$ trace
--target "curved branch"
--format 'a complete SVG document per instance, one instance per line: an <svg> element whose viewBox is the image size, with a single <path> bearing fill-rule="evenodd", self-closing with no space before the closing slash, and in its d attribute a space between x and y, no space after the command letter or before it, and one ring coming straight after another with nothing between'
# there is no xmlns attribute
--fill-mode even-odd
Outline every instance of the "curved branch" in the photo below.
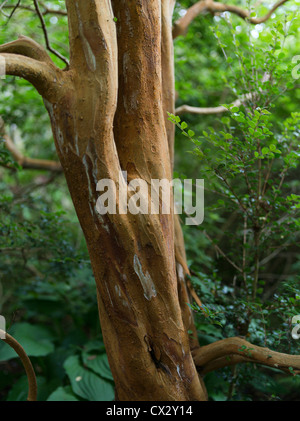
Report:
<svg viewBox="0 0 300 421"><path fill-rule="evenodd" d="M44 9L42 13L44 16L48 14L51 14L63 16L67 16L67 12L63 10L57 10L48 8L45 4L42 4L43 9ZM23 5L18 5L18 7L16 8L25 10L36 13L35 12L35 9L29 6ZM3 9L13 9L17 6L15 5L7 5L3 6Z"/></svg>
<svg viewBox="0 0 300 421"><path fill-rule="evenodd" d="M0 116L0 133L5 141L5 146L10 152L17 163L25 169L48 170L54 172L62 172L62 168L60 163L56 161L39 159L35 159L26 157L17 149L12 139L5 133L4 122Z"/></svg>
<svg viewBox="0 0 300 421"><path fill-rule="evenodd" d="M64 72L50 63L41 62L29 57L22 55L6 53L0 55L0 59L4 60L5 66L5 71L6 75L18 76L30 82L44 98L51 102L55 97L56 99L58 94L63 89L67 89L66 85L67 79Z"/></svg>
<svg viewBox="0 0 300 421"><path fill-rule="evenodd" d="M197 368L201 374L205 374L216 369L243 362L251 362L279 369L285 372L295 374L300 374L300 355L290 355L273 351L267 348L260 347L252 344L245 340L239 337L234 337L221 340L197 349L192 352L194 361Z"/></svg>
<svg viewBox="0 0 300 421"><path fill-rule="evenodd" d="M51 160L37 159L30 158L23 155L17 149L15 145L8 135L4 135L3 137L5 141L5 145L19 165L24 169L46 170L56 172L62 172L62 168L60 163L56 161Z"/></svg>
<svg viewBox="0 0 300 421"><path fill-rule="evenodd" d="M48 54L44 48L39 44L32 39L28 37L20 35L17 40L1 45L0 46L0 53L8 53L13 54L20 55L34 59L41 62L49 63L53 64L53 62Z"/></svg>
<svg viewBox="0 0 300 421"><path fill-rule="evenodd" d="M227 11L233 13L250 22L250 23L255 25L260 24L265 22L269 19L276 9L277 9L289 0L280 0L274 5L266 15L260 18L258 18L250 17L250 15L248 11L241 8L237 6L218 3L212 3L214 4L213 8L214 8L213 12L225 12Z"/></svg>
<svg viewBox="0 0 300 421"><path fill-rule="evenodd" d="M33 0L36 12L40 20L42 28L44 35L46 45L47 49L59 58L69 67L69 62L67 58L66 58L52 47L50 43L47 30L45 21L42 13L40 10L38 0Z"/></svg>
<svg viewBox="0 0 300 421"><path fill-rule="evenodd" d="M175 115L180 115L186 113L202 115L209 115L223 113L229 110L223 106L211 107L195 107L187 105L182 105L175 110ZM242 105L246 100L250 100L254 97L252 93L247 93L240 99L235 100L231 105L234 106L238 107Z"/></svg>
<svg viewBox="0 0 300 421"><path fill-rule="evenodd" d="M225 107L221 106L215 107L195 107L185 104L175 109L175 115L180 115L188 113L192 114L203 115L209 115L222 113L228 111Z"/></svg>
<svg viewBox="0 0 300 421"><path fill-rule="evenodd" d="M188 9L185 15L175 22L173 29L173 40L180 35L184 35L186 32L191 22L198 16L203 13L209 12L213 14L220 13L229 12L233 13L246 20L252 24L260 24L268 20L277 8L278 8L289 0L279 0L270 10L264 17L258 18L250 17L249 11L246 10L234 5L229 5L221 3L215 2L212 0L203 0L198 2Z"/></svg>
<svg viewBox="0 0 300 421"><path fill-rule="evenodd" d="M10 335L4 331L0 329L0 338L5 342L11 347L13 348L20 358L25 369L28 381L28 385L29 387L27 401L37 401L37 383L35 373L32 365L30 360L22 346Z"/></svg>

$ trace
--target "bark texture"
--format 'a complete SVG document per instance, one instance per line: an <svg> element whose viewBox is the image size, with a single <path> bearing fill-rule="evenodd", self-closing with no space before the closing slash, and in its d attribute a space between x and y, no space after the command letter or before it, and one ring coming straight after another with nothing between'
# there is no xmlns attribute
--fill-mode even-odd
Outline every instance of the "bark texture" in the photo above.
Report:
<svg viewBox="0 0 300 421"><path fill-rule="evenodd" d="M225 356L231 356L233 363L244 361L260 362L270 366L270 359L285 370L292 363L299 369L299 357L289 357L256 347L252 357L242 355L239 349L242 340L235 338L200 348L189 305L189 289L195 299L195 293L185 278L189 271L186 262L184 243L179 219L176 215L120 213L122 204L117 200L117 214L100 215L96 209L98 181L105 178L113 181L117 187L122 186L131 195L128 184L132 179L141 178L149 187L152 179L172 179L174 151L174 127L167 121L167 111L174 113L174 78L172 28L172 16L175 0L66 0L69 28L70 64L64 71L56 67L44 49L29 38L23 37L0 47L1 57L5 59L7 74L19 76L31 82L42 96L50 117L56 146L61 165L51 162L50 169L63 170L86 241L96 282L100 320L110 366L115 380L117 400L151 400L203 401L207 399L205 387L195 367L203 373L231 364ZM195 4L173 29L184 33L189 22L204 9L204 5ZM222 12L225 6L205 0L205 7ZM11 150L17 159L25 165L24 157L10 144ZM46 162L31 162L29 167L47 168ZM193 333L192 338L187 334L190 329ZM122 174L127 171L127 180ZM244 18L240 11L234 10Z"/></svg>
<svg viewBox="0 0 300 421"><path fill-rule="evenodd" d="M173 215L99 215L96 210L97 193L96 186L100 179L107 178L126 186L126 180L120 176L121 171L127 171L129 181L136 178L144 179L150 187L151 179L171 179L174 133L166 118L166 110L173 110L174 100L171 21L173 2L161 2L157 0L123 1L71 1L67 2L69 22L71 55L70 69L62 75L65 85L54 100L46 99L45 103L51 119L57 149L79 220L85 235L96 281L101 325L110 365L116 384L116 398L122 400L204 400L205 396L191 355L189 338L180 306L188 313L188 323L192 324L185 285L182 265L175 258L175 232ZM179 301L179 289L184 298ZM168 81L163 88L163 79Z"/></svg>

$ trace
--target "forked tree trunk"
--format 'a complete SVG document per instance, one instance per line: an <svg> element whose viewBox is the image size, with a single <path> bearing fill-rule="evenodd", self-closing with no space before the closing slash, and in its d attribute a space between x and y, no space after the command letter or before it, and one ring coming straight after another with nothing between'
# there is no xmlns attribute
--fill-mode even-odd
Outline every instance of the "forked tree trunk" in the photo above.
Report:
<svg viewBox="0 0 300 421"><path fill-rule="evenodd" d="M64 71L58 69L41 46L27 37L0 46L0 59L5 61L7 74L20 76L32 83L43 97L50 117L57 150L80 223L84 233L96 281L100 320L108 357L116 387L116 400L195 400L206 401L205 387L195 367L203 374L219 368L243 362L253 362L277 368L289 373L292 366L295 374L300 374L300 356L286 355L253 345L238 337L221 340L203 347L199 346L190 308L185 276L189 272L186 263L183 237L178 217L171 214L120 214L118 201L116 214L100 215L95 208L99 194L96 188L100 179L109 179L126 190L131 179L143 179L149 187L152 179L172 179L174 144L174 127L167 121L167 111L174 112L174 78L172 32L171 21L175 0L66 0L69 24L70 52L70 67ZM182 19L184 25L196 9L196 3ZM219 9L220 5L207 0L204 7ZM245 18L238 8L221 5ZM251 346L251 357L242 351ZM287 0L281 0L274 6L273 11ZM121 174L127 171L127 179Z"/></svg>
<svg viewBox="0 0 300 421"><path fill-rule="evenodd" d="M205 395L192 358L187 330L193 328L184 279L185 260L179 224L176 220L178 244L175 258L175 232L173 215L109 214L100 216L96 210L96 204L99 194L96 190L97 181L104 178L112 179L116 185L127 182L120 175L120 171L127 171L129 181L136 178L145 180L150 187L151 179L172 179L174 129L167 120L167 111L173 111L174 101L171 18L174 1L144 0L131 1L125 0L102 1L88 0L67 0L69 22L71 58L70 68L56 83L61 86L60 95L44 100L50 116L57 149L77 214L85 236L96 281L101 325L109 361L116 386L116 398L120 400L205 400Z"/></svg>

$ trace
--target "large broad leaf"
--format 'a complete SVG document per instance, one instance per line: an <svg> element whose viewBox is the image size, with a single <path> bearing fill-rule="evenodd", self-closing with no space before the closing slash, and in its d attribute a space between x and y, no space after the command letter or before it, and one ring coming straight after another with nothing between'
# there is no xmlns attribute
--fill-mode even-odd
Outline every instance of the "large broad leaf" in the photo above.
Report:
<svg viewBox="0 0 300 421"><path fill-rule="evenodd" d="M19 342L26 352L28 356L44 356L49 354L54 351L53 336L51 332L46 328L42 326L35 326L28 323L17 323L9 330L9 334L11 335ZM16 353L9 345L2 341L0 343L0 361L7 361L13 358L18 357Z"/></svg>
<svg viewBox="0 0 300 421"><path fill-rule="evenodd" d="M26 376L22 376L13 386L9 392L7 397L7 401L26 401L28 393L28 380Z"/></svg>
<svg viewBox="0 0 300 421"><path fill-rule="evenodd" d="M26 401L28 393L28 380L26 374L17 380L12 387L9 392L7 397L7 401ZM37 387L38 391L37 400L40 401L44 401L50 393L51 389L51 382L47 381L46 377L37 376ZM54 389L52 385L52 390Z"/></svg>
<svg viewBox="0 0 300 421"><path fill-rule="evenodd" d="M47 401L79 401L72 392L72 391L71 387L67 387L69 386L65 387L59 387L48 397Z"/></svg>
<svg viewBox="0 0 300 421"><path fill-rule="evenodd" d="M91 371L86 369L80 364L80 360L78 356L71 356L64 362L64 367L66 371L71 382L72 388L74 393L83 398L89 401L112 401L114 398L114 389L111 383L107 382Z"/></svg>
<svg viewBox="0 0 300 421"><path fill-rule="evenodd" d="M101 376L102 377L112 381L114 380L111 372L106 354L96 355L91 354L84 352L82 353L83 361L85 366Z"/></svg>

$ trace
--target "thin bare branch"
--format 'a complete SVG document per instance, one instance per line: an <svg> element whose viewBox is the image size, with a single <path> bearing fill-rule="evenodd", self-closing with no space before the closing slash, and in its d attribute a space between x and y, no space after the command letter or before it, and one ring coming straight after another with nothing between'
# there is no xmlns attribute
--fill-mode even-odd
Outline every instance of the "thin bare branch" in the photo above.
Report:
<svg viewBox="0 0 300 421"><path fill-rule="evenodd" d="M238 266L222 251L218 245L214 243L211 237L204 231L204 234L206 238L210 241L216 250L218 252L227 260L229 264L230 264L237 270L241 273L242 273L242 269Z"/></svg>
<svg viewBox="0 0 300 421"><path fill-rule="evenodd" d="M68 66L69 66L69 62L67 58L66 58L52 47L50 43L46 26L45 21L43 17L43 15L39 7L39 5L38 0L33 0L36 12L40 20L45 39L47 49L59 58Z"/></svg>
<svg viewBox="0 0 300 421"><path fill-rule="evenodd" d="M63 10L59 10L53 9L48 8L44 3L41 3L42 6L44 10L42 11L42 15L44 16L50 14L62 16L67 16L67 12ZM33 8L29 6L19 4L18 9L26 10L31 12L36 13L36 10ZM2 9L13 9L17 6L15 5L6 5L2 6ZM1 7L0 5L0 9L1 11Z"/></svg>
<svg viewBox="0 0 300 421"><path fill-rule="evenodd" d="M56 172L62 172L62 168L60 163L56 161L40 159L35 159L24 156L19 152L14 144L8 135L4 135L4 138L7 149L10 151L14 158L22 168L26 169L45 170Z"/></svg>
<svg viewBox="0 0 300 421"><path fill-rule="evenodd" d="M10 137L5 133L3 133L4 129L3 128L3 121L0 116L0 134L2 130L2 135L5 141L6 148L10 151L17 163L25 169L47 170L55 172L62 172L62 168L60 163L56 161L39 159L35 159L26 157L17 149L14 143Z"/></svg>
<svg viewBox="0 0 300 421"><path fill-rule="evenodd" d="M5 2L4 0L0 6L0 13L2 11L6 4L8 0L5 0Z"/></svg>
<svg viewBox="0 0 300 421"><path fill-rule="evenodd" d="M15 12L18 8L20 6L21 0L18 0L17 4L14 6L9 16L8 17L6 24L7 25L10 19L11 19Z"/></svg>
<svg viewBox="0 0 300 421"><path fill-rule="evenodd" d="M289 0L279 0L270 10L264 17L258 18L250 17L249 11L234 5L229 5L221 3L215 2L212 0L203 0L196 3L191 7L187 11L185 15L175 22L173 29L173 40L180 35L184 35L186 32L191 22L198 16L203 13L209 12L213 14L228 12L235 14L252 24L259 24L263 23L268 20L277 8L278 8Z"/></svg>
<svg viewBox="0 0 300 421"><path fill-rule="evenodd" d="M229 110L226 107L222 106L212 107L195 107L187 105L182 105L175 110L175 115L179 115L187 113L193 114L204 115L208 115L224 113L225 112ZM242 98L236 100L230 105L238 107L242 105L246 100L251 100L253 96L250 92Z"/></svg>

